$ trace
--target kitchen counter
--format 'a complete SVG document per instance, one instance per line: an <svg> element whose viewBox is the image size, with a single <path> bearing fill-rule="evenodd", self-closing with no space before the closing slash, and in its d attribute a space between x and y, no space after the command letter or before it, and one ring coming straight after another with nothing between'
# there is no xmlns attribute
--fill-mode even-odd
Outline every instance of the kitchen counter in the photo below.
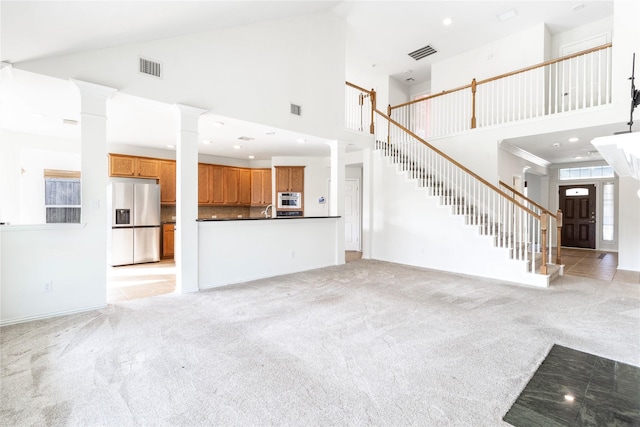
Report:
<svg viewBox="0 0 640 427"><path fill-rule="evenodd" d="M198 287L204 289L238 283L334 265L344 262L344 231L344 224L340 216L324 216L320 217L232 218L219 218L203 219L198 221Z"/></svg>
<svg viewBox="0 0 640 427"><path fill-rule="evenodd" d="M314 216L292 217L286 217L271 217L267 218L263 217L253 217L231 218L202 218L195 220L200 222L215 221L245 221L250 220L248 221L255 220L278 220L301 219L311 219L334 218L340 218L340 216Z"/></svg>

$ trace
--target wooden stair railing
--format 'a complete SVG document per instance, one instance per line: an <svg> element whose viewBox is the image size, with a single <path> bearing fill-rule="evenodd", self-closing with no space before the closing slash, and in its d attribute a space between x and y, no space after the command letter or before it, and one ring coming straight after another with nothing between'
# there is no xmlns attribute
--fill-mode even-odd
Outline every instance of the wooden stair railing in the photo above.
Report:
<svg viewBox="0 0 640 427"><path fill-rule="evenodd" d="M450 133L559 113L611 103L611 78L610 71L612 42L603 45L482 80L472 79L471 83L393 106L387 105L387 115L402 124L418 133L425 133L423 137L441 136ZM578 66L582 67L580 74L586 82L578 83L571 80L574 67L576 71ZM576 87L575 94L569 92L569 87Z"/></svg>
<svg viewBox="0 0 640 427"><path fill-rule="evenodd" d="M480 199L481 206L474 215L476 224L483 225L486 235L486 224L479 221L488 221L491 229L495 231L496 241L502 247L506 247L513 252L520 252L513 257L531 264L531 272L535 273L535 262L536 240L530 240L530 230L528 224L538 224L537 228L541 230L543 241L540 246L541 256L540 273L547 275L547 243L548 215L545 211L540 214L523 204L517 199L489 182L461 164L376 108L376 118L387 121L387 135L378 122L376 126L376 146L382 149L385 155L393 157L415 176L432 182L435 178L447 180L447 188L439 188L436 195L445 195L449 200ZM463 211L470 209L476 211L475 207L468 205L457 207ZM500 225L495 224L496 219L500 220L505 219L509 223ZM528 259L529 248L531 252L531 260ZM460 190L463 194L453 194ZM393 134L392 128L399 131ZM409 142L403 141L408 136ZM431 170L435 166L435 171Z"/></svg>
<svg viewBox="0 0 640 427"><path fill-rule="evenodd" d="M345 81L346 86L355 90L358 98L356 110L354 114L360 115L358 124L356 125L354 130L363 130L365 122L369 121L369 133L374 134L375 131L374 126L374 112L376 108L376 93L374 89L368 90L363 88L347 81ZM367 99L369 100L370 108L365 108L364 106ZM367 120L365 120L364 114L367 114ZM347 98L347 104L349 101L348 96ZM348 111L346 115L350 115ZM348 110L351 107L347 106Z"/></svg>
<svg viewBox="0 0 640 427"><path fill-rule="evenodd" d="M542 213L544 213L554 220L555 220L556 224L557 232L557 251L556 255L555 264L560 265L561 263L561 252L563 216L562 210L558 209L556 214L553 213L539 204L532 200L503 181L499 181L500 186L505 188L516 196L524 200L529 204L533 206L538 209Z"/></svg>

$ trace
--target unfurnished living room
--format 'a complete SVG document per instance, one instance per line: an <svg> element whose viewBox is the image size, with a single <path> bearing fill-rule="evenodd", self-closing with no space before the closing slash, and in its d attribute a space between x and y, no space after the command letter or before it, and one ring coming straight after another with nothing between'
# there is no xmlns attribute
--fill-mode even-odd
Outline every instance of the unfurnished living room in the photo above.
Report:
<svg viewBox="0 0 640 427"><path fill-rule="evenodd" d="M0 426L128 426L367 425L378 426L640 426L640 89L635 75L640 73L640 3L634 0L578 1L1 1L0 12Z"/></svg>

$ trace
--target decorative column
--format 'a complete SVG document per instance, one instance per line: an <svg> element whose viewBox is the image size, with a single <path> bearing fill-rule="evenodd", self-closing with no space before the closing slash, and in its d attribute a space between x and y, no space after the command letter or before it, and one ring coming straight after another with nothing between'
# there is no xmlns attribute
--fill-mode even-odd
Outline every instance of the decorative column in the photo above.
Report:
<svg viewBox="0 0 640 427"><path fill-rule="evenodd" d="M330 210L329 214L332 216L341 216L336 222L336 265L345 264L345 221L344 217L345 211L344 189L345 185L345 161L346 143L333 140L328 143L331 150L331 167L330 192L333 200L330 201Z"/></svg>
<svg viewBox="0 0 640 427"><path fill-rule="evenodd" d="M87 82L72 79L71 82L80 90L81 178L81 221L84 225L84 232L83 241L86 257L82 261L82 271L91 272L90 282L86 285L97 288L92 291L101 298L102 302L106 304L107 250L107 234L108 230L106 205L108 177L107 142L106 136L107 132L107 101L116 93L116 89Z"/></svg>
<svg viewBox="0 0 640 427"><path fill-rule="evenodd" d="M198 225L196 221L198 217L198 119L206 110L184 105L176 104L174 107L177 119L178 129L176 144L176 221L175 244L176 282L176 292L181 293L195 292L199 290L198 279Z"/></svg>
<svg viewBox="0 0 640 427"><path fill-rule="evenodd" d="M373 223L373 190L372 188L374 179L373 162L373 150L370 148L364 148L362 154L363 165L362 188L362 238L362 259L371 259L372 249Z"/></svg>

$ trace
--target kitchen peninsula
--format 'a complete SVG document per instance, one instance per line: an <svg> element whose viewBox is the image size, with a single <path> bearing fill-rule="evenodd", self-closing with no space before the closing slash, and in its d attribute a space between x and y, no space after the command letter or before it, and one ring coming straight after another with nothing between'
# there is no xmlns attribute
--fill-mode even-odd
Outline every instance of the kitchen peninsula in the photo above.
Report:
<svg viewBox="0 0 640 427"><path fill-rule="evenodd" d="M344 226L339 216L320 217L203 219L198 221L198 247L199 269L198 280L200 289L211 288L340 264L344 263L344 254L343 245L339 245L337 240L338 228Z"/></svg>

